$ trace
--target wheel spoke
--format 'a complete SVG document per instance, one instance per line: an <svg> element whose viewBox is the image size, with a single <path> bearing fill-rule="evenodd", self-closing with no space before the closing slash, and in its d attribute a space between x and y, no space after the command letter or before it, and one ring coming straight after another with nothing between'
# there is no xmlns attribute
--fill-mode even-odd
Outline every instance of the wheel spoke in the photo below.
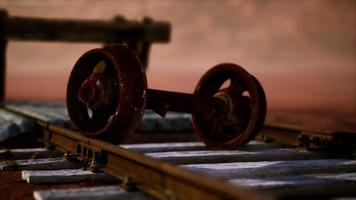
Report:
<svg viewBox="0 0 356 200"><path fill-rule="evenodd" d="M108 119L111 115L108 111L102 110L97 110L92 112L92 116L90 120L90 121L94 127L103 128L106 126Z"/></svg>
<svg viewBox="0 0 356 200"><path fill-rule="evenodd" d="M235 93L233 94L238 94L242 95L246 90L247 92L247 89L246 85L242 82L241 81L239 78L235 77L231 79L231 83L228 89L229 91Z"/></svg>

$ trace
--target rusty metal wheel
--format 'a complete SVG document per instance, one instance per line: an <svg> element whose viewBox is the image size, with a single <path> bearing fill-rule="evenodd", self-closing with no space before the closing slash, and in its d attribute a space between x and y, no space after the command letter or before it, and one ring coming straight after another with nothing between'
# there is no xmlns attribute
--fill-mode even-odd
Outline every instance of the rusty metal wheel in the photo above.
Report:
<svg viewBox="0 0 356 200"><path fill-rule="evenodd" d="M266 113L266 98L262 87L258 80L241 67L234 64L225 63L216 66L206 72L199 82L195 90L195 95L207 98L218 98L224 102L224 113L218 113L214 111L200 112L193 113L193 126L204 143L211 148L226 149L233 149L246 143L255 137L263 125Z"/></svg>
<svg viewBox="0 0 356 200"><path fill-rule="evenodd" d="M134 53L126 47L121 45L111 45L106 47L91 50L82 55L76 63L70 75L67 87L67 98L66 96L68 114L75 128L79 129L82 134L89 137L96 137L114 143L120 143L126 140L137 127L143 115L147 97L146 99L147 82L145 73L142 65Z"/></svg>

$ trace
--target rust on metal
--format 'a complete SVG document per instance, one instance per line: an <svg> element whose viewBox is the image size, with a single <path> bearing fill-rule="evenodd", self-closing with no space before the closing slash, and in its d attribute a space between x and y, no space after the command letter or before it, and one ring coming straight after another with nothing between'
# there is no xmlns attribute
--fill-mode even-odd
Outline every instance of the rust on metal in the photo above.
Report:
<svg viewBox="0 0 356 200"><path fill-rule="evenodd" d="M138 126L143 115L146 102L146 94L147 85L145 72L141 64L132 51L121 45L110 45L101 49L94 49L89 51L79 58L70 75L67 88L67 107L69 116L74 126L80 130L85 135L91 137L97 136L105 140L119 143L125 141ZM96 66L105 66L101 70Z"/></svg>
<svg viewBox="0 0 356 200"><path fill-rule="evenodd" d="M78 97L79 101L86 105L89 108L93 110L98 110L101 108L103 108L115 106L115 101L117 101L115 97L118 90L118 84L114 77L110 76L110 74L104 73L110 70L106 70L106 64L104 61L100 61L94 68L92 74L80 85L78 93Z"/></svg>
<svg viewBox="0 0 356 200"><path fill-rule="evenodd" d="M222 100L226 104L222 107L224 112L193 112L193 124L201 139L209 146L214 148L231 149L246 143L255 137L258 133L264 122L266 113L266 100L264 92L261 86L255 77L254 77L241 67L237 65L228 63L224 63L216 66L211 69L202 77L197 86L194 94L202 98L213 97ZM231 83L225 88L220 89L227 80Z"/></svg>
<svg viewBox="0 0 356 200"><path fill-rule="evenodd" d="M110 45L100 49L94 49L87 52L77 61L69 78L67 89L67 107L70 118L76 128L85 135L91 137L99 137L113 143L120 143L126 140L129 136L139 125L145 108L150 109L163 116L169 111L192 113L194 127L203 142L212 148L232 149L244 144L254 138L263 125L266 113L266 101L264 91L256 78L251 75L240 66L226 63L215 66L204 75L198 84L194 94L181 93L151 89L147 89L146 76L141 63L130 49L121 45ZM230 80L231 84L226 88L221 88L224 82Z"/></svg>
<svg viewBox="0 0 356 200"><path fill-rule="evenodd" d="M264 126L260 132L259 138L267 140L272 140L278 143L300 147L312 150L326 149L336 151L353 151L356 147L356 133L352 132L342 131L325 131L317 129L307 129L307 128L290 125L274 123L269 123Z"/></svg>
<svg viewBox="0 0 356 200"><path fill-rule="evenodd" d="M201 97L187 93L183 93L168 91L164 91L153 89L147 89L148 96L147 103L147 109L151 109L162 116L166 115L167 111L172 111L188 113L201 112L208 111L213 112L213 110L221 111L225 103L219 99L214 97L206 98Z"/></svg>

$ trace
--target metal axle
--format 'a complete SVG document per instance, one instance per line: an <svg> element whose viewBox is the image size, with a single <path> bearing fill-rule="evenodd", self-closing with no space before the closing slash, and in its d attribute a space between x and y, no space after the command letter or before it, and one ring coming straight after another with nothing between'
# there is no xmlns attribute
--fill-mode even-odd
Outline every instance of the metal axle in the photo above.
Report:
<svg viewBox="0 0 356 200"><path fill-rule="evenodd" d="M176 92L169 91L165 91L153 89L148 89L147 91L148 95L146 108L151 109L162 116L166 116L165 115L167 111L172 111L188 113L200 112L204 112L223 113L227 104L221 99L214 97L202 97L192 94Z"/></svg>
<svg viewBox="0 0 356 200"><path fill-rule="evenodd" d="M67 89L67 103L69 115L75 127L79 129L85 135L91 137L99 137L107 141L119 143L124 142L134 131L138 127L146 109L151 109L163 117L169 111L191 113L193 126L199 136L205 144L212 148L231 149L246 143L255 137L262 126L264 122L266 111L266 103L264 91L257 79L241 67L231 63L224 63L214 66L204 74L198 83L193 94L159 90L147 88L147 79L141 63L133 52L125 46L119 45L110 45L103 48L90 50L80 57L72 70Z"/></svg>
<svg viewBox="0 0 356 200"><path fill-rule="evenodd" d="M166 115L167 111L171 111L187 113L202 112L210 112L220 116L222 116L230 109L226 107L230 105L227 99L216 97L203 97L192 94L186 93L167 91L152 89L147 89L147 100L146 109L151 109L163 117ZM115 101L114 97L118 95L114 87L118 85L116 80L109 78L104 78L103 71L98 68L105 68L103 64L98 64L90 77L83 82L79 90L78 99L89 108L93 110L99 110L103 108L115 107Z"/></svg>

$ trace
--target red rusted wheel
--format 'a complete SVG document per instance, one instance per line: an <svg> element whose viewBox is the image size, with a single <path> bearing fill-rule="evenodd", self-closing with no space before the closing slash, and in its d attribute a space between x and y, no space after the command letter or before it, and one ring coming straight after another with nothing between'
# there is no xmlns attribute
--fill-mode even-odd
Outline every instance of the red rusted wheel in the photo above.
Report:
<svg viewBox="0 0 356 200"><path fill-rule="evenodd" d="M255 137L264 123L266 112L266 98L262 87L256 78L251 75L241 67L237 65L225 63L216 66L206 72L199 82L195 90L195 94L202 97L209 98L214 97L220 99L224 102L224 113L218 113L214 111L201 112L192 114L193 118L193 124L195 129L202 140L206 145L212 148L227 149L233 149L246 143ZM228 87L224 85L229 84Z"/></svg>
<svg viewBox="0 0 356 200"><path fill-rule="evenodd" d="M121 45L111 45L103 48L90 50L80 57L76 63L70 75L67 87L67 108L69 116L75 128L79 129L82 134L89 137L97 137L115 143L120 143L126 140L137 127L143 115L147 97L146 99L147 82L145 73L142 65L132 51L126 47Z"/></svg>

